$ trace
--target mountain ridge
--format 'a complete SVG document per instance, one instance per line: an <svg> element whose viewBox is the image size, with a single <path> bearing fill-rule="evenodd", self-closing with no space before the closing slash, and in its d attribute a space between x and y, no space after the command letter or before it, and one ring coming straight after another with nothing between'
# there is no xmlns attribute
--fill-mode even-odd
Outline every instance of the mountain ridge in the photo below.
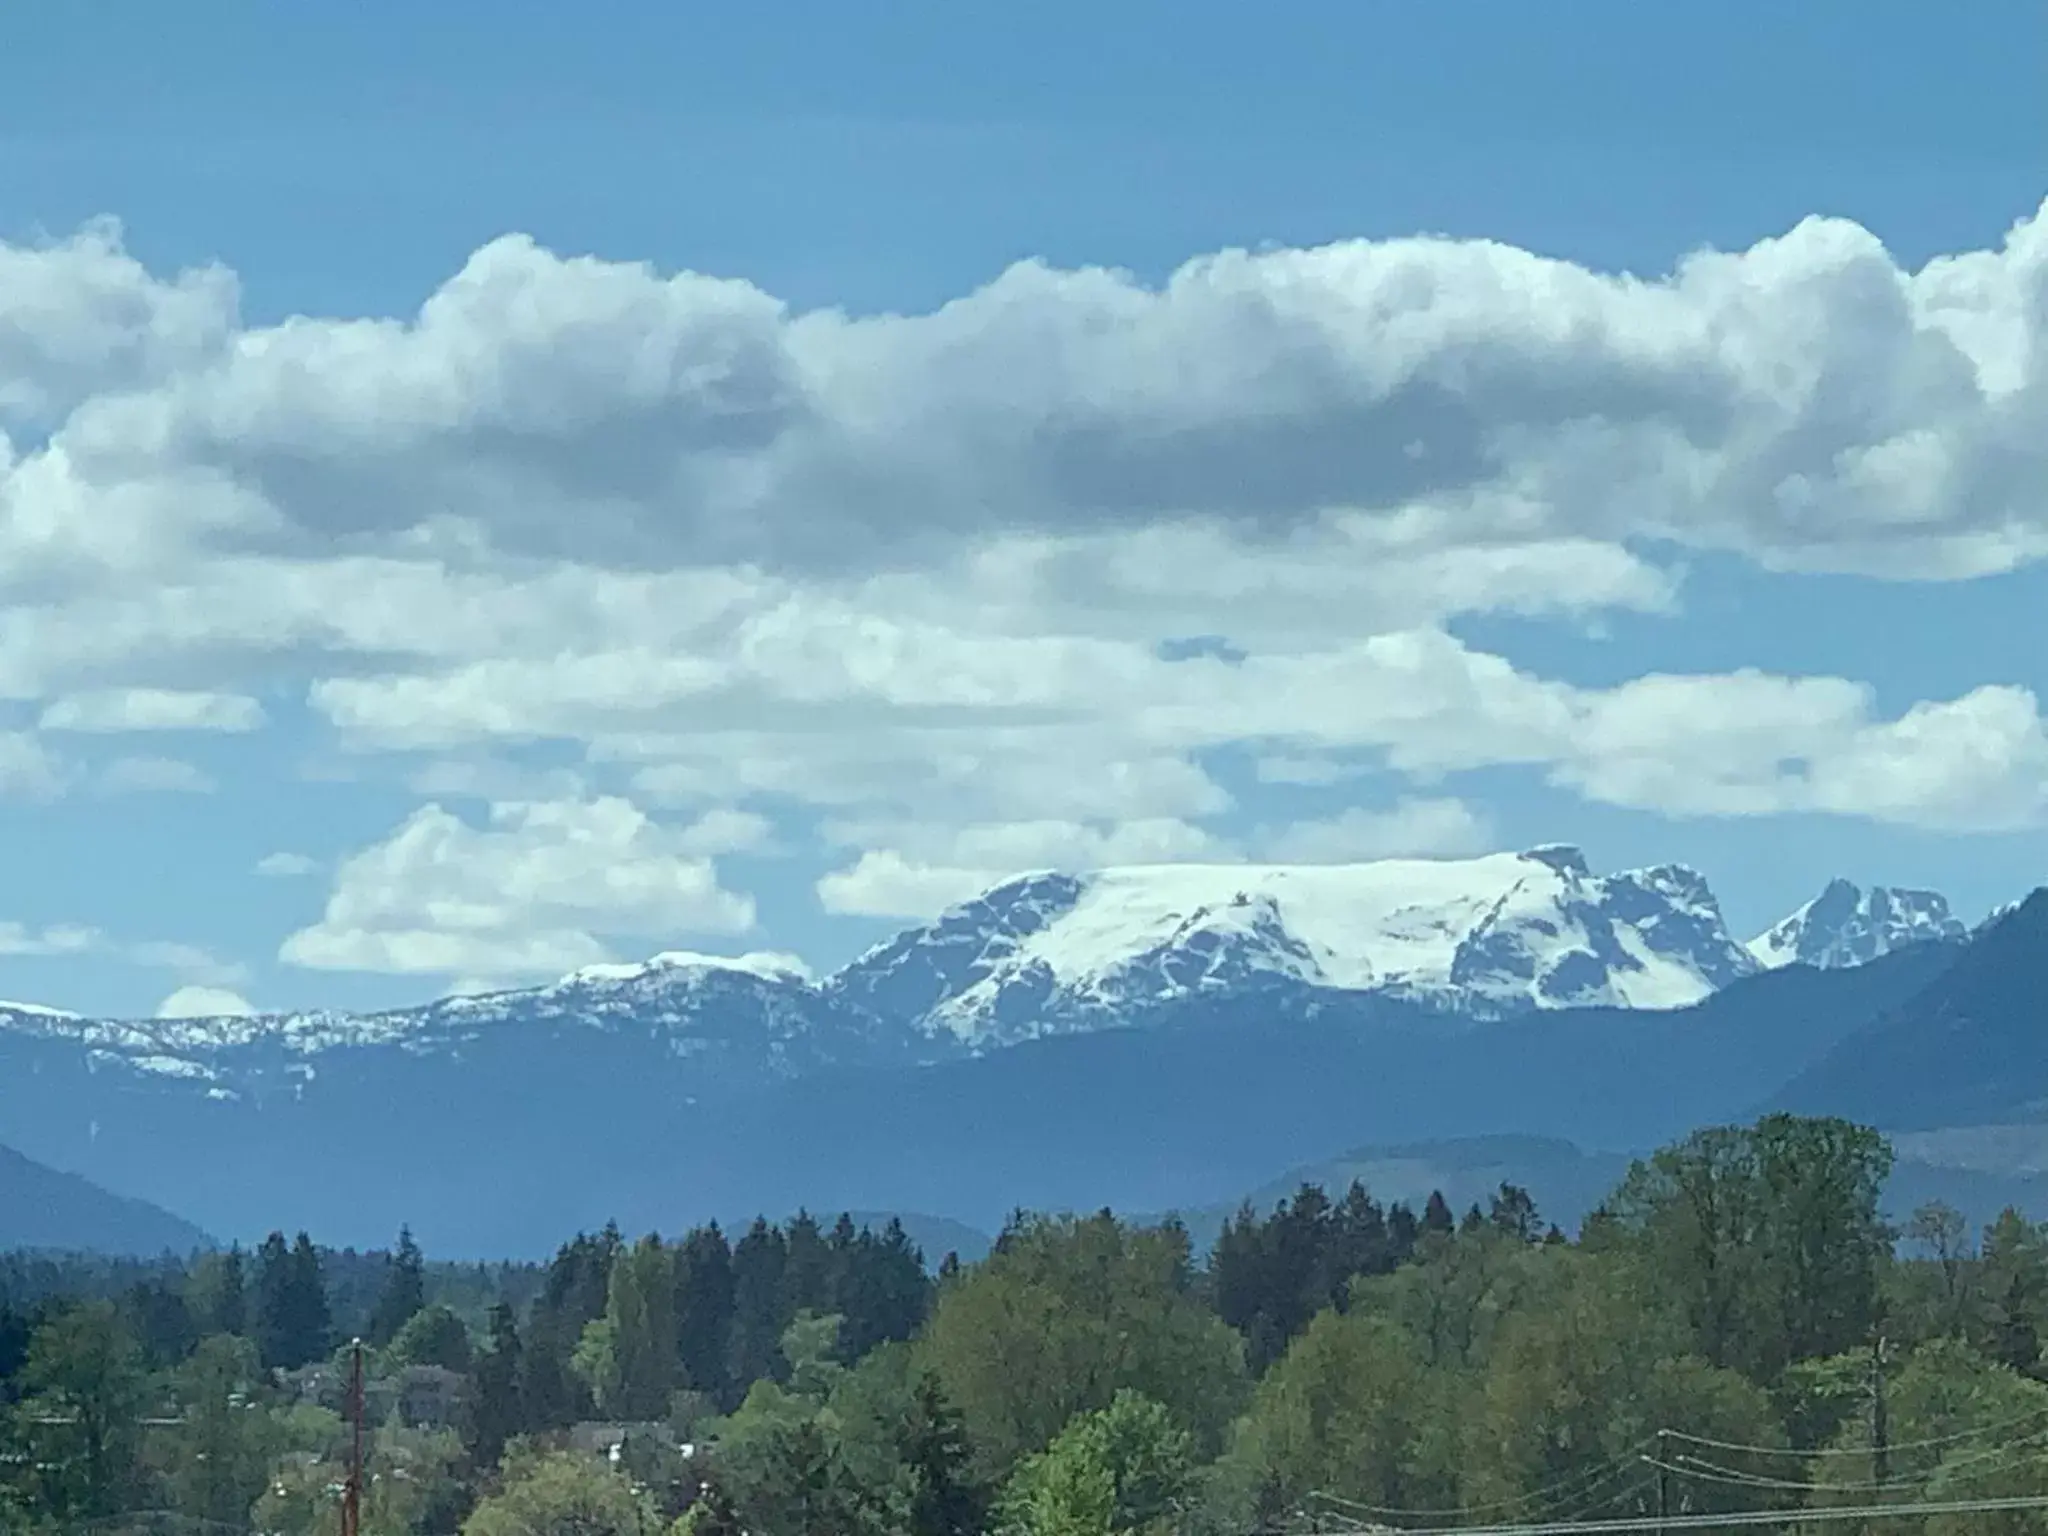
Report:
<svg viewBox="0 0 2048 1536"><path fill-rule="evenodd" d="M1476 858L1319 865L1159 865L1018 875L880 943L821 980L789 956L662 952L643 962L589 966L544 984L371 1012L321 1010L185 1019L96 1019L23 1004L0 1004L0 1032L77 1044L95 1065L212 1096L291 1097L324 1060L394 1050L460 1058L508 1029L556 1040L579 1030L637 1033L649 1051L692 1063L706 1091L845 1067L927 1065L1048 1035L1158 1023L1195 997L1232 998L1248 1009L1297 1009L1375 997L1415 1005L1445 1028L1560 1009L1617 1006L1649 1011L1689 1006L1747 975L1796 963L1828 967L1866 963L1907 944L1962 935L1940 895L1832 881L1820 895L1746 944L1732 938L1705 877L1674 863L1595 875L1579 848L1553 844Z"/></svg>
<svg viewBox="0 0 2048 1536"><path fill-rule="evenodd" d="M186 1255L214 1246L213 1239L199 1227L148 1201L116 1194L85 1178L50 1167L8 1146L0 1145L0 1250L101 1253L130 1257L153 1257L166 1251Z"/></svg>

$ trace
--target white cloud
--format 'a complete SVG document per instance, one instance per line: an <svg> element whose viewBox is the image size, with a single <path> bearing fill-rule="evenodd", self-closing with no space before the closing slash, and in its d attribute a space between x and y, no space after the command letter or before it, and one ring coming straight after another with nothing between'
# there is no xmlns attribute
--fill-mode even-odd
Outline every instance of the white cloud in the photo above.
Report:
<svg viewBox="0 0 2048 1536"><path fill-rule="evenodd" d="M256 1011L246 998L231 989L198 985L187 985L174 990L156 1007L155 1016L164 1019L204 1018L249 1015Z"/></svg>
<svg viewBox="0 0 2048 1536"><path fill-rule="evenodd" d="M12 920L0 920L0 956L27 958L97 957L128 965L180 973L191 985L217 989L238 986L247 979L247 969L240 963L220 959L203 947L179 941L150 940L126 941L109 935L99 928L82 924L54 924L37 927Z"/></svg>
<svg viewBox="0 0 2048 1536"><path fill-rule="evenodd" d="M1730 816L1822 812L1942 830L1999 831L2040 824L2048 808L2048 733L2034 696L2023 688L1983 687L1952 701L1918 703L1895 720L1877 717L1868 687L1833 678L1790 678L1748 673L1722 677L1645 677L1585 701L1577 741L1554 768L1556 778L1594 799L1673 814Z"/></svg>
<svg viewBox="0 0 2048 1536"><path fill-rule="evenodd" d="M1492 846L1492 833L1484 817L1458 799L1404 799L1385 812L1353 807L1329 819L1299 822L1254 833L1251 841L1261 858L1275 862L1308 864L1364 862L1385 858L1459 856L1483 852Z"/></svg>
<svg viewBox="0 0 2048 1536"><path fill-rule="evenodd" d="M1395 857L1454 856L1483 851L1492 840L1483 818L1458 800L1414 798L1381 812L1355 808L1331 819L1255 830L1242 846L1184 821L1160 820L1093 826L1069 822L1019 822L946 829L929 825L884 826L832 825L827 832L836 843L862 849L853 862L822 877L815 885L822 906L835 914L920 921L1021 872L1045 869L1078 872L1121 865L1236 862L1250 857L1282 863L1337 863Z"/></svg>
<svg viewBox="0 0 2048 1536"><path fill-rule="evenodd" d="M288 937L279 958L303 967L512 979L551 975L612 958L605 938L744 933L755 925L752 901L723 889L705 849L730 845L737 826L729 817L676 828L657 823L628 801L611 796L584 802L494 804L483 827L473 826L434 803L415 811L390 837L344 860L320 922Z"/></svg>
<svg viewBox="0 0 2048 1536"><path fill-rule="evenodd" d="M59 925L33 928L13 920L0 921L0 955L31 957L61 956L88 953L99 947L103 937L93 928L73 925Z"/></svg>
<svg viewBox="0 0 2048 1536"><path fill-rule="evenodd" d="M745 564L806 571L922 558L938 544L1212 519L1264 540L1352 509L1415 524L1436 547L1649 535L1801 565L1951 574L2004 567L2048 548L2033 487L2042 467L2041 312L2031 297L2048 257L2048 219L2022 221L2004 245L1905 271L1866 230L1819 218L1745 251L1696 255L1654 282L1602 273L1491 242L1412 239L1206 255L1151 289L1122 274L1024 264L926 315L797 314L749 284L552 254L517 236L485 246L408 321L302 320L236 332L219 276L153 284L101 237L5 259L35 274L41 305L9 373L20 408L57 427L15 472L35 496L174 509L179 525L294 533L311 545L461 526L505 551L657 566ZM46 548L115 531L90 524L33 528Z"/></svg>
<svg viewBox="0 0 2048 1536"><path fill-rule="evenodd" d="M101 769L94 782L101 793L116 794L139 793L177 793L200 794L211 793L218 787L214 779L193 764L177 759L148 756L130 756L114 760Z"/></svg>
<svg viewBox="0 0 2048 1536"><path fill-rule="evenodd" d="M175 731L240 733L256 730L264 723L265 715L257 699L230 693L143 688L130 688L78 693L58 698L46 707L39 722L41 730L98 733Z"/></svg>
<svg viewBox="0 0 2048 1536"><path fill-rule="evenodd" d="M822 907L835 914L920 920L1021 872L1042 869L1085 870L1116 865L1235 860L1236 851L1207 831L1183 821L1160 819L1101 826L1062 821L995 823L952 829L926 824L887 826L840 825L828 830L833 840L847 846L867 845L851 865L825 875L815 883Z"/></svg>
<svg viewBox="0 0 2048 1536"><path fill-rule="evenodd" d="M68 781L67 770L32 733L0 731L0 793L36 799L47 799L60 794Z"/></svg>
<svg viewBox="0 0 2048 1536"><path fill-rule="evenodd" d="M286 942L295 963L494 978L552 973L608 956L614 939L741 931L753 917L711 860L783 846L816 815L839 864L817 887L832 910L913 915L1024 865L1481 845L1484 821L1442 782L1466 769L1516 766L1597 801L1683 815L1845 814L1948 830L2037 825L2046 813L2040 713L2024 690L1992 687L1883 714L1859 680L1742 673L1578 687L1452 638L1461 616L1675 612L1688 550L1731 550L1763 565L1945 580L2048 555L2047 210L2002 245L1906 271L1856 226L1824 220L1639 281L1488 243L1414 240L1205 256L1151 289L1122 274L1025 264L928 315L796 313L747 284L551 254L517 237L485 247L411 317L241 326L226 273L153 279L101 228L56 247L0 247L0 695L48 731L257 730L263 694L287 675L347 753L308 753L330 775L400 783L431 803L340 868L325 917ZM1229 838L1224 749L1251 756L1258 782L1322 786L1382 770L1405 780L1401 805ZM0 731L0 791L54 795L72 776L33 733ZM1221 636L1237 659L1161 655L1189 636ZM480 825L444 807L459 799L492 807Z"/></svg>
<svg viewBox="0 0 2048 1536"><path fill-rule="evenodd" d="M277 851L265 856L258 861L254 868L256 874L269 878L299 878L317 873L321 867L318 861L306 855L288 851Z"/></svg>

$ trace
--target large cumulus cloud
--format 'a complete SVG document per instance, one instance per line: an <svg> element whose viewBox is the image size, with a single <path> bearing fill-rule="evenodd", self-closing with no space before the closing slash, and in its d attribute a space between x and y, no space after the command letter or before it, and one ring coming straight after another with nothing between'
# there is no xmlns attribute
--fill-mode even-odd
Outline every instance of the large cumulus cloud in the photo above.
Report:
<svg viewBox="0 0 2048 1536"><path fill-rule="evenodd" d="M95 782L60 756L144 728L263 732L259 697L295 696L340 746L427 796L467 785L484 819L426 804L339 868L326 914L285 946L296 963L493 977L598 959L616 936L743 932L754 919L700 829L780 818L827 861L819 897L833 910L904 913L1016 863L1464 851L1490 835L1455 776L1508 765L1595 801L1690 817L1832 813L1953 831L2036 825L2048 810L2048 747L2035 697L2004 681L1886 713L1863 680L1748 671L1582 686L1452 638L1458 616L1681 612L1687 552L1721 550L1771 568L1950 580L2016 568L2048 548L2048 215L2036 214L1999 246L1905 270L1862 228L1819 218L1743 252L1700 252L1661 275L1605 274L1490 242L1418 239L1202 256L1152 286L1119 272L1023 263L954 302L905 316L797 312L745 281L553 253L520 236L486 245L410 316L242 323L231 273L150 274L107 227L0 254L0 704L19 712L1 782L24 794ZM1392 783L1379 802L1284 826L1225 786L1215 760L1239 751L1269 784ZM515 761L533 743L569 749L544 780Z"/></svg>

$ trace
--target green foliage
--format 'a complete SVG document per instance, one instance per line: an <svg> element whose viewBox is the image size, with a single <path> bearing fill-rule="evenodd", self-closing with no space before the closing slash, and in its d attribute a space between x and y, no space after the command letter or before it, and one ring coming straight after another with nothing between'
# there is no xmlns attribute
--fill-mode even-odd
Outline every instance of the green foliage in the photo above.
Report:
<svg viewBox="0 0 2048 1536"><path fill-rule="evenodd" d="M2016 1370L2029 1370L2042 1359L2043 1329L2048 1326L2048 1229L2025 1220L2019 1213L2008 1208L1985 1233L1980 1278L1983 1306L1977 1330L1980 1341L1991 1357Z"/></svg>
<svg viewBox="0 0 2048 1536"><path fill-rule="evenodd" d="M219 1334L203 1339L172 1379L172 1398L182 1420L164 1445L164 1481L171 1495L171 1507L192 1518L235 1528L244 1524L267 1483L282 1438L267 1406L260 1363L253 1343L232 1335Z"/></svg>
<svg viewBox="0 0 2048 1536"><path fill-rule="evenodd" d="M1426 1449L1437 1397L1422 1343L1393 1320L1368 1312L1320 1313L1261 1382L1225 1460L1223 1483L1247 1512L1264 1503L1271 1512L1299 1507L1312 1493L1325 1492L1374 1508L1436 1508L1448 1503L1455 1490L1430 1471Z"/></svg>
<svg viewBox="0 0 2048 1536"><path fill-rule="evenodd" d="M1009 1536L1169 1536L1196 1489L1195 1444L1163 1405L1128 1390L1118 1392L1108 1407L1076 1417L1043 1452L1022 1463L1007 1486L998 1511L997 1530Z"/></svg>
<svg viewBox="0 0 2048 1536"><path fill-rule="evenodd" d="M260 1356L265 1367L293 1370L326 1356L333 1345L332 1321L319 1256L303 1231L289 1247L281 1233L271 1233L258 1252L257 1294L254 1324Z"/></svg>
<svg viewBox="0 0 2048 1536"><path fill-rule="evenodd" d="M98 1519L120 1512L134 1485L140 1454L139 1422L146 1386L142 1355L120 1311L112 1303L97 1301L59 1309L34 1331L21 1375L22 1399L16 1414L30 1464L34 1502L61 1519Z"/></svg>
<svg viewBox="0 0 2048 1536"><path fill-rule="evenodd" d="M500 1303L490 1311L488 1344L475 1361L471 1410L467 1421L468 1449L474 1463L488 1468L500 1460L508 1443L520 1432L526 1419L521 1393L523 1347L515 1314L510 1304Z"/></svg>
<svg viewBox="0 0 2048 1536"><path fill-rule="evenodd" d="M238 1244L223 1252L200 1255L186 1281L187 1303L200 1334L247 1335L250 1330L246 1269L242 1251Z"/></svg>
<svg viewBox="0 0 2048 1536"><path fill-rule="evenodd" d="M1634 1247L1663 1288L1680 1299L1699 1354L1767 1382L1792 1362L1835 1354L1871 1338L1891 1238L1879 1215L1879 1196L1891 1165L1891 1149L1876 1132L1841 1121L1772 1116L1749 1128L1707 1129L1635 1166L1610 1205L1613 1225L1602 1232Z"/></svg>
<svg viewBox="0 0 2048 1536"><path fill-rule="evenodd" d="M1322 1308L1343 1305L1349 1284L1355 1277L1388 1273L1413 1257L1417 1235L1414 1220L1400 1207L1396 1221L1355 1181L1341 1201L1333 1205L1320 1187L1307 1183L1263 1220L1247 1206L1224 1226L1209 1264L1208 1282L1217 1313L1246 1338L1248 1361L1255 1372L1263 1371Z"/></svg>
<svg viewBox="0 0 2048 1536"><path fill-rule="evenodd" d="M373 1345L380 1347L390 1344L425 1305L425 1265L423 1256L409 1229L403 1228L392 1257L384 1287L370 1318L368 1336Z"/></svg>
<svg viewBox="0 0 2048 1536"><path fill-rule="evenodd" d="M803 1310L785 1329L780 1342L780 1350L787 1367L788 1385L795 1395L819 1401L824 1400L844 1371L844 1366L838 1358L842 1320L836 1313L823 1315Z"/></svg>
<svg viewBox="0 0 2048 1536"><path fill-rule="evenodd" d="M1566 1255L1566 1280L1538 1307L1521 1308L1508 1320L1465 1417L1466 1503L1508 1509L1523 1518L1620 1517L1647 1512L1639 1478L1629 1476L1635 1454L1662 1428L1677 1425L1720 1440L1766 1446L1784 1443L1769 1396L1737 1374L1686 1354L1687 1329L1648 1286L1636 1266L1616 1257ZM1694 1507L1757 1506L1758 1493L1701 1484Z"/></svg>
<svg viewBox="0 0 2048 1536"><path fill-rule="evenodd" d="M734 1321L734 1288L733 1255L722 1230L715 1223L691 1232L675 1250L675 1301L678 1355L684 1387L730 1407L732 1381L728 1357Z"/></svg>
<svg viewBox="0 0 2048 1536"><path fill-rule="evenodd" d="M390 1343L384 1357L392 1366L431 1365L466 1375L474 1366L473 1350L467 1328L451 1309L438 1304L414 1311Z"/></svg>
<svg viewBox="0 0 2048 1536"><path fill-rule="evenodd" d="M601 1400L611 1416L629 1420L657 1420L667 1415L670 1399L681 1383L676 1324L674 1268L671 1253L656 1236L647 1236L617 1256L609 1277L606 1316L617 1369L613 1395Z"/></svg>
<svg viewBox="0 0 2048 1536"><path fill-rule="evenodd" d="M839 1415L824 1402L797 1394L768 1379L755 1383L741 1409L716 1427L717 1468L721 1482L750 1530L765 1536L855 1536L887 1533L888 1487L864 1480L847 1458Z"/></svg>
<svg viewBox="0 0 2048 1536"><path fill-rule="evenodd" d="M1219 1445L1247 1390L1241 1340L1195 1297L1185 1231L1128 1227L1106 1213L1086 1219L1031 1218L1009 1229L988 1262L944 1288L923 1341L923 1357L963 1416L983 1471L999 1477L1042 1446L1078 1415L1108 1407L1119 1390L1129 1388L1168 1406L1210 1451Z"/></svg>
<svg viewBox="0 0 2048 1536"><path fill-rule="evenodd" d="M1559 1270L1551 1254L1509 1232L1484 1224L1452 1236L1425 1232L1418 1243L1417 1260L1387 1275L1354 1281L1349 1306L1392 1318L1419 1342L1428 1366L1447 1369L1482 1366L1503 1321L1519 1307L1532 1303L1547 1281L1554 1282Z"/></svg>
<svg viewBox="0 0 2048 1536"><path fill-rule="evenodd" d="M707 1536L1031 1536L1271 1528L1308 1506L1403 1526L1655 1514L1659 1459L1677 1512L1867 1501L1881 1469L1893 1497L1981 1497L2047 1490L2048 1229L2008 1212L1974 1243L1962 1218L1935 1206L1915 1214L1895 1259L1875 1201L1889 1154L1879 1137L1837 1122L1776 1119L1695 1136L1642 1162L1575 1244L1545 1226L1528 1195L1508 1184L1456 1221L1440 1199L1419 1214L1354 1187L1334 1204L1313 1188L1229 1223L1205 1273L1180 1226L1018 1216L986 1262L928 1281L902 1229L757 1221L734 1246L710 1226L674 1242L580 1235L542 1267L426 1267L407 1236L394 1255L327 1253L273 1234L248 1268L233 1250L191 1265L0 1257L0 1533L39 1536L140 1509L284 1536L331 1536L347 1445L330 1375L274 1380L270 1369L320 1360L359 1323L383 1334L376 1375L416 1362L467 1374L460 1436L386 1421L372 1432L364 1530L372 1536L634 1531ZM610 1465L555 1432L589 1416L666 1422L692 1449L636 1432ZM2048 1536L2048 1520L2011 1510L1969 1523L1969 1536ZM1959 1523L1932 1521L1926 1536L1966 1536Z"/></svg>
<svg viewBox="0 0 2048 1536"><path fill-rule="evenodd" d="M463 1536L641 1536L655 1528L653 1514L628 1481L593 1458L573 1453L556 1453L526 1460L509 1470L504 1489L480 1502L461 1527Z"/></svg>

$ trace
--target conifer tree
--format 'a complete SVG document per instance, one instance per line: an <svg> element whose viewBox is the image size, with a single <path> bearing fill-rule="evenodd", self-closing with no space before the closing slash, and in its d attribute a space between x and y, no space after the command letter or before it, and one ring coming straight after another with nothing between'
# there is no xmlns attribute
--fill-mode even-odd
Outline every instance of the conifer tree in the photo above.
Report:
<svg viewBox="0 0 2048 1536"><path fill-rule="evenodd" d="M490 1310L488 1345L477 1359L474 1377L474 1395L467 1425L466 1442L473 1462L482 1467L494 1466L502 1457L506 1444L526 1427L520 1393L522 1376L522 1345L512 1307L501 1301Z"/></svg>
<svg viewBox="0 0 2048 1536"><path fill-rule="evenodd" d="M331 1346L332 1322L319 1258L308 1235L302 1231L289 1247L281 1233L273 1232L259 1249L256 1320L257 1342L264 1367L293 1370L324 1356Z"/></svg>
<svg viewBox="0 0 2048 1536"><path fill-rule="evenodd" d="M423 1256L408 1227L403 1227L388 1267L384 1288L373 1310L369 1325L369 1342L378 1347L387 1346L425 1305L425 1272Z"/></svg>
<svg viewBox="0 0 2048 1536"><path fill-rule="evenodd" d="M1454 1232L1456 1223L1450 1207L1440 1191L1433 1191L1429 1197L1422 1216L1421 1224L1423 1232L1449 1236Z"/></svg>
<svg viewBox="0 0 2048 1536"><path fill-rule="evenodd" d="M912 1477L906 1528L907 1536L974 1536L983 1529L992 1493L973 1473L973 1454L964 1421L945 1395L937 1375L929 1371L920 1374L911 1400L910 1412L898 1431L899 1452Z"/></svg>
<svg viewBox="0 0 2048 1536"><path fill-rule="evenodd" d="M780 1337L793 1313L784 1307L787 1246L781 1231L759 1217L733 1247L734 1311L730 1355L731 1388L741 1393L754 1381L774 1378L780 1365Z"/></svg>
<svg viewBox="0 0 2048 1536"><path fill-rule="evenodd" d="M728 1355L734 1319L734 1278L732 1253L721 1227L714 1223L691 1231L676 1251L674 1262L677 1347L685 1386L722 1405L733 1405Z"/></svg>
<svg viewBox="0 0 2048 1536"><path fill-rule="evenodd" d="M674 1301L675 1283L670 1253L657 1236L649 1235L618 1256L611 1269L606 1313L616 1370L617 1400L603 1405L617 1417L636 1420L651 1420L664 1417L677 1386L680 1365Z"/></svg>

